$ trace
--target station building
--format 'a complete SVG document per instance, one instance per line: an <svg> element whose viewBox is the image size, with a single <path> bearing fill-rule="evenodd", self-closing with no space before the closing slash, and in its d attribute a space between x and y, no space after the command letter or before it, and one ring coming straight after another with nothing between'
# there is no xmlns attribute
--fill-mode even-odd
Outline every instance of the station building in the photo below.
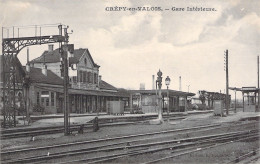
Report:
<svg viewBox="0 0 260 164"><path fill-rule="evenodd" d="M83 49L75 49L73 56L70 57L70 60L76 65L76 69L73 74L69 75L69 80L70 88L68 92L69 94L69 106L70 112L75 113L109 112L107 108L107 101L124 101L126 106L129 99L129 95L120 93L120 91L115 87L108 83L103 80L101 75L99 75L99 68L100 66L95 63L88 49ZM47 113L63 113L63 78L61 74L61 66L59 49L53 49L53 45L49 45L48 50L43 52L41 56L29 62L29 66L32 72L37 70L38 73L33 73L33 78L37 77L37 81L34 86L34 91L32 96L34 104L39 104L45 107ZM39 77L41 72L43 77ZM44 79L44 82L39 80Z"/></svg>
<svg viewBox="0 0 260 164"><path fill-rule="evenodd" d="M259 112L258 101L259 101L258 97L259 91L259 89L255 87L242 87L242 88L238 90L242 92L243 104L243 111L248 112Z"/></svg>
<svg viewBox="0 0 260 164"><path fill-rule="evenodd" d="M107 106L109 101L122 101L125 105L129 105L129 95L125 92L123 92L110 84L104 81L99 73L99 68L100 66L95 63L88 49L76 49L73 56L70 58L76 66L76 69L73 75L69 77L69 84L70 86L68 91L69 95L69 108L71 113L82 113L105 112L109 112ZM19 93L24 95L22 96L24 99L19 101L24 104L25 102L25 97L28 97L27 104L30 113L35 113L40 108L45 110L40 114L48 114L63 113L64 94L63 87L63 77L61 76L60 57L59 49L53 49L53 45L49 45L48 50L43 52L41 56L28 62L24 68L19 61L17 70L21 70L23 73L17 72L25 78L26 74L29 78L29 85L27 88L27 93L25 87L23 87L23 80L20 84L21 88ZM1 80L1 88L2 86L2 78ZM24 89L24 92L21 90Z"/></svg>

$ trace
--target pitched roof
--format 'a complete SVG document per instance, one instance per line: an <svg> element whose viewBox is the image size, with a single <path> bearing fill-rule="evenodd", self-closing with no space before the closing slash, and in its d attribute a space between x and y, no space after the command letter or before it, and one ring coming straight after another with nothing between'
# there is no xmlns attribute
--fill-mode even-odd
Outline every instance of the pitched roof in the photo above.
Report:
<svg viewBox="0 0 260 164"><path fill-rule="evenodd" d="M130 91L122 88L118 88L118 92L116 93L115 94L120 97L130 97L131 94Z"/></svg>
<svg viewBox="0 0 260 164"><path fill-rule="evenodd" d="M30 67L29 77L30 77L31 82L36 83L41 83L57 85L63 85L63 79L61 78L57 75L51 71L49 70L47 70L47 76L46 76L42 73L42 69L40 68L38 68ZM25 68L23 65L23 69L25 70Z"/></svg>
<svg viewBox="0 0 260 164"><path fill-rule="evenodd" d="M117 90L117 88L116 88L110 84L109 84L106 82L102 80L100 82L100 89L114 90Z"/></svg>
<svg viewBox="0 0 260 164"><path fill-rule="evenodd" d="M44 59L46 63L55 63L60 62L61 55L60 54L59 49L55 49L55 50L48 52L50 51L44 51L42 55L39 57L29 62L32 63L43 63L44 61ZM72 60L73 60L73 63L78 63L81 57L84 53L88 53L87 54L89 57L91 61L94 65L96 67L101 67L95 63L88 49L84 49L80 48L81 49L75 49L73 55L74 53L74 56ZM44 58L45 55L45 59Z"/></svg>
<svg viewBox="0 0 260 164"><path fill-rule="evenodd" d="M61 78L57 75L51 71L49 70L47 70L47 75L46 77L43 73L42 75L42 70L43 69L39 68L30 67L30 70L29 75L32 82L39 83L51 84L58 85L63 85L63 79ZM110 84L102 80L101 80L100 84L100 88L102 89L111 90L117 90L117 88L116 88ZM24 71L25 70L25 66L23 66Z"/></svg>

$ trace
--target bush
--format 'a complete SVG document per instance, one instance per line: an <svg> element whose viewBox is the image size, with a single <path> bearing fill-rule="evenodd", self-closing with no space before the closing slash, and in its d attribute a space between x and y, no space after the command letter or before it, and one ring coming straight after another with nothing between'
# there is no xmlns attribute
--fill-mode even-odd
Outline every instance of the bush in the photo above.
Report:
<svg viewBox="0 0 260 164"><path fill-rule="evenodd" d="M43 113L45 110L46 109L42 106L38 104L37 104L33 106L33 112L39 112Z"/></svg>

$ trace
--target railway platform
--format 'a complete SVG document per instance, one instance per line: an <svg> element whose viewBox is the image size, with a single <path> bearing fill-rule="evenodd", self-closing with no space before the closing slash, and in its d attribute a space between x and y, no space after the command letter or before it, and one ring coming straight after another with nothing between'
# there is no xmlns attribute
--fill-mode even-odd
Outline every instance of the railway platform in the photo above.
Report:
<svg viewBox="0 0 260 164"><path fill-rule="evenodd" d="M100 121L105 120L110 120L110 122L116 122L116 120L123 119L142 119L140 118L146 119L153 118L157 116L157 113L136 114L124 113L124 115L110 115L106 113L79 114L74 113L70 114L70 123L73 124L80 124L90 122L96 117L98 117ZM63 120L64 116L63 114L54 114L52 115L45 115L35 116L31 116L31 119L33 123L32 126L39 126L39 124L44 125L50 124L55 125L61 124L65 121ZM180 117L190 115L203 114L210 113L214 112L212 110L209 110L205 111L198 111L178 112L172 112L168 115L173 116ZM22 126L23 122L24 122L22 117L19 117L20 126ZM163 116L167 116L166 112Z"/></svg>

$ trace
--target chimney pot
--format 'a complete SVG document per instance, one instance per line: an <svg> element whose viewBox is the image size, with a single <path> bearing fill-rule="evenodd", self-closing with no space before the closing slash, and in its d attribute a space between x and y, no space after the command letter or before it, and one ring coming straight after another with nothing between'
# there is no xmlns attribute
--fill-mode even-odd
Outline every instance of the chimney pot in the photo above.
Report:
<svg viewBox="0 0 260 164"><path fill-rule="evenodd" d="M26 65L26 71L29 72L30 72L30 67L29 63L27 64Z"/></svg>
<svg viewBox="0 0 260 164"><path fill-rule="evenodd" d="M155 87L155 75L152 75L152 88L154 91Z"/></svg>
<svg viewBox="0 0 260 164"><path fill-rule="evenodd" d="M140 83L140 90L145 90L145 83Z"/></svg>
<svg viewBox="0 0 260 164"><path fill-rule="evenodd" d="M48 47L48 52L49 52L53 51L54 47L54 45L53 44L49 44Z"/></svg>
<svg viewBox="0 0 260 164"><path fill-rule="evenodd" d="M181 76L179 76L179 91L181 91L182 90L181 85Z"/></svg>
<svg viewBox="0 0 260 164"><path fill-rule="evenodd" d="M43 65L42 70L42 75L43 73L46 77L47 75L47 66L45 65Z"/></svg>

